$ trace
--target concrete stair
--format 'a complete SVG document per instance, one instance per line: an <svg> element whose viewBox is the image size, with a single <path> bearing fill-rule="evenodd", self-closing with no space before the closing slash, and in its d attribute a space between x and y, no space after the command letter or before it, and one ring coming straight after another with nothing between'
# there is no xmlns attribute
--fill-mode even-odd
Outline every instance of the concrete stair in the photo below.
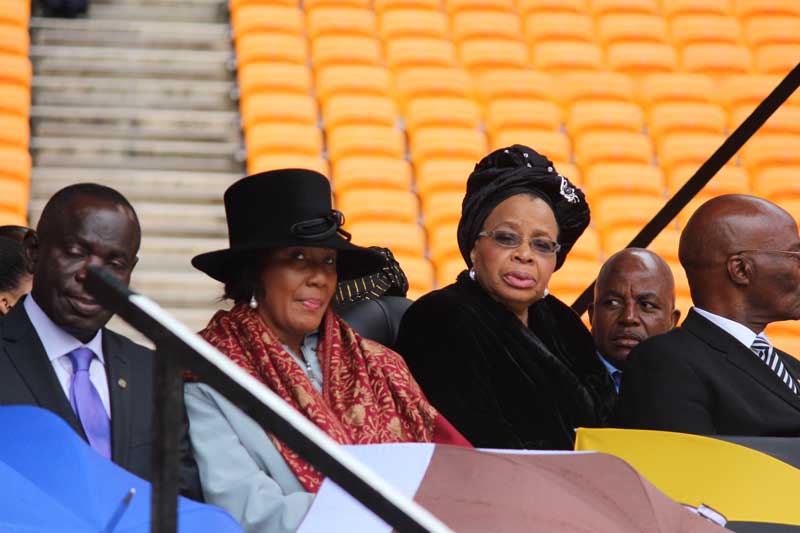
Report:
<svg viewBox="0 0 800 533"><path fill-rule="evenodd" d="M131 287L154 300L195 331L203 327L216 309L223 308L221 284L194 270L189 263L192 255L228 246L222 195L226 188L245 173L226 0L93 0L87 19L31 18L31 58L34 68L31 119L31 150L34 160L31 189L30 224L35 224L47 199L60 188L73 183L90 181L108 185L122 192L135 206L143 228L143 240ZM110 327L141 341L147 341L116 317Z"/></svg>

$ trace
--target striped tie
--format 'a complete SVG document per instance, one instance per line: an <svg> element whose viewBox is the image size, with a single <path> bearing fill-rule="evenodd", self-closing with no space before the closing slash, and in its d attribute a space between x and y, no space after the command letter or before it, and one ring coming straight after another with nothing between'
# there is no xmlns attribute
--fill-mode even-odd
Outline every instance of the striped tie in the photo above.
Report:
<svg viewBox="0 0 800 533"><path fill-rule="evenodd" d="M794 394L798 392L797 387L791 375L769 342L764 336L759 334L751 345L751 349L770 369L776 373L779 378L785 383Z"/></svg>

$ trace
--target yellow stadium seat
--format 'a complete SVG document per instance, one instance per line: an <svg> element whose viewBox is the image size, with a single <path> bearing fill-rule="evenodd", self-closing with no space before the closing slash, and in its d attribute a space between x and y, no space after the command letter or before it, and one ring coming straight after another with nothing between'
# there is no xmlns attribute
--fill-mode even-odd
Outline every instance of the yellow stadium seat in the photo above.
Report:
<svg viewBox="0 0 800 533"><path fill-rule="evenodd" d="M699 43L725 43L738 44L741 40L741 30L738 20L732 16L714 15L687 15L674 18L671 22L671 33L674 44L679 47Z"/></svg>
<svg viewBox="0 0 800 533"><path fill-rule="evenodd" d="M755 17L747 21L745 25L745 34L748 44L752 47L758 47L769 44L781 44L800 43L800 16L790 16L779 15L775 16L767 16Z"/></svg>
<svg viewBox="0 0 800 533"><path fill-rule="evenodd" d="M633 75L642 75L660 72L670 72L677 69L677 55L674 48L670 44L653 42L619 42L609 46L607 52L609 69Z"/></svg>
<svg viewBox="0 0 800 533"><path fill-rule="evenodd" d="M758 131L758 134L771 133L789 133L800 134L800 107L783 104L772 115L761 127ZM753 108L750 106L745 106L734 110L731 114L730 128L731 130L739 126L747 117L751 113Z"/></svg>
<svg viewBox="0 0 800 533"><path fill-rule="evenodd" d="M737 75L728 77L722 80L719 87L719 98L721 102L729 110L745 107L754 108L759 103L778 85L781 80L781 76L767 75L754 75ZM791 102L791 97L790 99L787 103Z"/></svg>
<svg viewBox="0 0 800 533"><path fill-rule="evenodd" d="M582 174L578 167L575 164L561 161L554 161L555 165L560 175L569 179L572 184L579 187L582 187L584 183L584 179Z"/></svg>
<svg viewBox="0 0 800 533"><path fill-rule="evenodd" d="M549 131L536 129L516 128L509 128L501 131L492 137L492 149L497 149L515 144L520 144L531 147L538 152L546 156L552 161L569 161L571 158L570 143L567 135L559 131Z"/></svg>
<svg viewBox="0 0 800 533"><path fill-rule="evenodd" d="M601 100L624 101L632 100L634 96L634 87L630 77L622 73L603 71L593 72L570 73L561 77L558 84L554 84L558 90L558 95L563 104L570 105L586 100L596 101Z"/></svg>
<svg viewBox="0 0 800 533"><path fill-rule="evenodd" d="M716 104L696 102L689 102L685 103L664 103L652 106L649 111L647 124L649 134L657 139L667 134L686 132L699 132L724 133L727 121L727 115L722 107Z"/></svg>
<svg viewBox="0 0 800 533"><path fill-rule="evenodd" d="M749 173L744 168L726 164L703 188L697 196L711 197L726 194L750 194L751 190ZM669 194L673 194L692 177L701 164L689 163L677 166L668 173L667 184Z"/></svg>
<svg viewBox="0 0 800 533"><path fill-rule="evenodd" d="M460 273L466 270L466 266L463 259L460 256L436 265L436 278L439 287L445 287L455 282Z"/></svg>
<svg viewBox="0 0 800 533"><path fill-rule="evenodd" d="M733 0L735 7L737 16L744 18L749 18L754 16L771 15L791 15L800 16L800 4L793 0Z"/></svg>
<svg viewBox="0 0 800 533"><path fill-rule="evenodd" d="M756 171L754 175L753 186L753 194L778 203L789 198L800 198L800 166L779 166Z"/></svg>
<svg viewBox="0 0 800 533"><path fill-rule="evenodd" d="M391 40L386 43L386 57L387 65L393 70L397 70L412 67L450 67L456 65L456 55L455 48L452 42L448 40L425 37L406 37Z"/></svg>
<svg viewBox="0 0 800 533"><path fill-rule="evenodd" d="M287 92L303 94L309 94L311 89L311 71L306 65L285 63L254 62L243 65L238 69L238 79L240 94L244 97L257 92Z"/></svg>
<svg viewBox="0 0 800 533"><path fill-rule="evenodd" d="M641 133L644 125L644 114L641 108L636 104L631 102L603 101L592 101L588 100L573 104L570 109L567 121L567 130L571 136L578 136L591 131L600 131L620 130Z"/></svg>
<svg viewBox="0 0 800 533"><path fill-rule="evenodd" d="M405 157L405 145L404 138L400 130L392 127L371 125L351 125L332 129L327 131L328 149L329 157L334 163L345 157L358 156L378 155L399 158Z"/></svg>
<svg viewBox="0 0 800 533"><path fill-rule="evenodd" d="M531 14L545 14L558 12L588 13L588 4L587 0L517 0L517 8L520 14L524 16Z"/></svg>
<svg viewBox="0 0 800 533"><path fill-rule="evenodd" d="M537 12L529 13L524 19L525 38L530 43L537 44L548 41L577 41L592 42L594 38L594 26L593 19L587 13L571 12Z"/></svg>
<svg viewBox="0 0 800 533"><path fill-rule="evenodd" d="M522 32L522 28L520 18L516 13L490 10L486 11L480 10L470 10L457 13L452 17L452 36L457 43L466 40L488 38L515 40L519 38Z"/></svg>
<svg viewBox="0 0 800 533"><path fill-rule="evenodd" d="M515 68L524 69L529 65L528 49L522 41L498 39L470 39L461 43L459 47L460 58L462 65L474 73L497 69L511 69Z"/></svg>
<svg viewBox="0 0 800 533"><path fill-rule="evenodd" d="M405 37L428 37L440 39L449 39L449 20L443 12L429 9L418 9L405 8L401 9L391 9L380 15L380 35L384 40L388 40Z"/></svg>
<svg viewBox="0 0 800 533"><path fill-rule="evenodd" d="M563 294L573 294L581 292L594 281L600 268L601 264L598 260L589 260L577 257L574 257L570 254L564 264L558 271L554 272L548 283L548 290L558 297ZM569 305L570 302L564 302Z"/></svg>
<svg viewBox="0 0 800 533"><path fill-rule="evenodd" d="M661 12L663 16L670 18L675 16L701 14L718 15L730 15L731 11L730 0L661 0Z"/></svg>
<svg viewBox="0 0 800 533"><path fill-rule="evenodd" d="M419 201L413 192L394 189L369 189L354 189L336 193L336 205L345 215L347 221L353 224L374 221L392 221L413 224L418 223L419 213Z"/></svg>
<svg viewBox="0 0 800 533"><path fill-rule="evenodd" d="M595 16L600 16L615 13L637 13L654 14L658 12L658 4L657 0L590 0L590 6L591 10Z"/></svg>
<svg viewBox="0 0 800 533"><path fill-rule="evenodd" d="M369 8L370 4L369 0L304 0L302 5L307 12L322 7L326 7L330 6L335 7L346 7Z"/></svg>
<svg viewBox="0 0 800 533"><path fill-rule="evenodd" d="M260 122L289 122L316 125L318 120L316 100L312 96L299 94L261 93L255 93L242 99L240 105L243 126L245 130Z"/></svg>
<svg viewBox="0 0 800 533"><path fill-rule="evenodd" d="M16 84L0 82L0 112L14 114L27 118L29 114L31 102L31 91L27 88Z"/></svg>
<svg viewBox="0 0 800 533"><path fill-rule="evenodd" d="M458 68L423 67L405 70L396 74L394 81L394 87L400 102L406 102L418 97L469 97L472 92L471 81L468 74L462 69Z"/></svg>
<svg viewBox="0 0 800 533"><path fill-rule="evenodd" d="M241 66L254 62L284 62L305 65L307 60L307 46L305 38L301 34L275 33L250 33L242 36L236 40L235 45L237 64Z"/></svg>
<svg viewBox="0 0 800 533"><path fill-rule="evenodd" d="M234 36L236 40L250 33L270 33L277 32L297 35L301 34L304 28L303 19L303 12L296 6L273 4L253 4L240 7L231 13L231 24Z"/></svg>
<svg viewBox="0 0 800 533"><path fill-rule="evenodd" d="M599 70L603 68L603 59L601 50L595 43L574 41L546 41L533 46L533 65L538 69L550 72L562 72L593 70Z"/></svg>
<svg viewBox="0 0 800 533"><path fill-rule="evenodd" d="M340 95L329 98L325 101L322 108L325 129L330 129L346 125L374 124L392 127L397 126L398 112L394 100L387 96L367 95Z"/></svg>
<svg viewBox="0 0 800 533"><path fill-rule="evenodd" d="M751 69L751 56L750 51L746 46L730 43L698 43L685 46L681 54L683 68L688 71L712 75L727 75L745 73Z"/></svg>
<svg viewBox="0 0 800 533"><path fill-rule="evenodd" d="M365 222L354 224L346 224L344 229L351 233L353 243L362 246L379 246L389 248L395 256L402 256L423 257L425 249L425 234L423 228L417 224L394 222Z"/></svg>
<svg viewBox="0 0 800 533"><path fill-rule="evenodd" d="M665 103L706 102L713 101L715 90L714 85L709 77L701 74L665 73L656 73L644 77L640 86L639 99L647 106Z"/></svg>
<svg viewBox="0 0 800 533"><path fill-rule="evenodd" d="M562 120L562 111L556 104L548 100L525 99L519 98L503 98L489 102L486 112L486 124L487 130L491 136L505 128L536 128L548 130L559 130Z"/></svg>
<svg viewBox="0 0 800 533"><path fill-rule="evenodd" d="M698 166L707 160L710 155L716 151L725 139L725 135L709 133L680 133L663 136L657 143L659 165L668 173L678 166L695 162Z"/></svg>
<svg viewBox="0 0 800 533"><path fill-rule="evenodd" d="M415 163L416 171L416 188L419 195L423 198L440 191L457 191L464 195L467 178L474 168L476 160L471 158L434 159L421 163Z"/></svg>
<svg viewBox="0 0 800 533"><path fill-rule="evenodd" d="M30 44L30 36L27 28L11 24L0 24L0 34L3 36L0 40L0 53L8 53L28 56Z"/></svg>
<svg viewBox="0 0 800 533"><path fill-rule="evenodd" d="M18 114L0 114L0 144L8 146L15 146L20 148L27 149L29 145L30 135L30 126L27 118Z"/></svg>
<svg viewBox="0 0 800 533"><path fill-rule="evenodd" d="M742 160L745 166L753 173L769 167L795 165L800 165L800 151L798 147L800 143L800 135L782 134L769 134L765 135L756 135L745 144L742 150Z"/></svg>
<svg viewBox="0 0 800 533"><path fill-rule="evenodd" d="M30 154L27 149L4 145L0 145L0 176L9 177L28 183L30 179L31 168L32 162Z"/></svg>
<svg viewBox="0 0 800 533"><path fill-rule="evenodd" d="M760 72L764 73L785 75L796 66L800 57L800 43L794 43L790 44L768 44L762 46L755 50L754 61L755 69Z"/></svg>
<svg viewBox="0 0 800 533"><path fill-rule="evenodd" d="M577 162L587 173L592 165L600 163L635 163L650 164L652 160L652 145L649 138L642 134L627 132L591 132L578 137L575 144L575 154Z"/></svg>
<svg viewBox="0 0 800 533"><path fill-rule="evenodd" d="M569 260L576 259L582 259L595 262L600 260L602 252L599 234L595 228L591 226L586 229L573 246L570 251L568 256Z"/></svg>
<svg viewBox="0 0 800 533"><path fill-rule="evenodd" d="M426 259L418 257L408 256L402 255L396 258L407 278L409 283L409 293L412 294L426 293L433 289L434 275L434 269L432 264Z"/></svg>
<svg viewBox="0 0 800 533"><path fill-rule="evenodd" d="M463 259L460 255L457 240L457 223L451 223L438 226L429 230L429 246L431 259L437 266L456 259L460 261L463 269L464 265Z"/></svg>
<svg viewBox="0 0 800 533"><path fill-rule="evenodd" d="M245 145L247 150L248 158L257 157L266 153L275 154L286 152L319 156L322 151L322 132L315 125L295 123L259 123L247 129L245 133Z"/></svg>
<svg viewBox="0 0 800 533"><path fill-rule="evenodd" d="M330 170L327 162L322 157L302 154L296 154L280 152L281 153L267 153L257 156L248 158L247 165L248 174L252 174L272 170L288 168L303 168L317 171L326 176L330 176Z"/></svg>
<svg viewBox="0 0 800 533"><path fill-rule="evenodd" d="M662 170L657 166L638 163L604 163L593 165L586 175L586 184L585 191L590 201L608 194L642 194L656 196L663 196L665 187L665 180Z"/></svg>
<svg viewBox="0 0 800 533"><path fill-rule="evenodd" d="M410 100L407 104L404 116L407 131L413 131L423 127L438 126L450 126L470 128L477 128L481 120L481 114L478 105L471 99L460 97L422 97Z"/></svg>
<svg viewBox="0 0 800 533"><path fill-rule="evenodd" d="M461 206L464 196L463 191L445 191L428 194L424 197L422 203L422 212L426 228L435 228L445 225L457 224L461 215Z"/></svg>
<svg viewBox="0 0 800 533"><path fill-rule="evenodd" d="M6 2L0 12L0 21L16 25L27 29L30 17L30 1L17 1L13 2Z"/></svg>
<svg viewBox="0 0 800 533"><path fill-rule="evenodd" d="M325 35L359 35L371 37L377 33L377 26L374 12L367 8L343 7L326 6L307 11L307 35L312 39Z"/></svg>
<svg viewBox="0 0 800 533"><path fill-rule="evenodd" d="M666 204L666 198L650 195L615 194L593 199L591 204L594 215L594 221L604 243L605 251L609 251L605 244L607 230L626 227L634 228L631 237L647 223Z"/></svg>
<svg viewBox="0 0 800 533"><path fill-rule="evenodd" d="M442 9L442 0L374 0L374 8L377 13L382 14L387 13L391 11L403 9L414 9L429 10L433 11Z"/></svg>
<svg viewBox="0 0 800 533"><path fill-rule="evenodd" d="M410 139L410 151L413 161L418 164L435 158L464 158L478 161L488 152L485 135L476 129L459 128L431 127L429 128L422 128L409 133Z"/></svg>
<svg viewBox="0 0 800 533"><path fill-rule="evenodd" d="M545 100L550 100L557 89L551 76L547 74L530 70L508 69L499 69L483 73L479 76L477 85L482 99L486 102L502 98L533 98Z"/></svg>
<svg viewBox="0 0 800 533"><path fill-rule="evenodd" d="M324 35L313 40L311 46L311 58L315 68L318 69L334 65L353 65L357 64L368 65L377 65L381 63L382 58L380 41L374 37L351 35Z"/></svg>
<svg viewBox="0 0 800 533"><path fill-rule="evenodd" d="M0 54L0 82L10 82L22 85L26 87L30 87L32 76L32 67L28 58L20 55L8 54Z"/></svg>
<svg viewBox="0 0 800 533"><path fill-rule="evenodd" d="M389 72L385 67L379 66L355 65L339 65L325 68L318 71L316 78L316 93L319 99L323 102L336 95L355 95L359 94L384 95L391 95L391 86Z"/></svg>
<svg viewBox="0 0 800 533"><path fill-rule="evenodd" d="M597 24L597 34L600 42L607 45L623 42L645 42L650 41L660 43L667 42L667 28L665 20L660 16L652 14L643 14L639 13L625 14L611 14L600 17Z"/></svg>
<svg viewBox="0 0 800 533"><path fill-rule="evenodd" d="M678 252L681 232L673 226L670 226L661 231L655 238L647 248L659 255L663 259L668 263L673 264L679 262Z"/></svg>
<svg viewBox="0 0 800 533"><path fill-rule="evenodd" d="M451 17L463 11L487 11L491 10L498 11L510 12L514 10L514 5L513 0L444 0L445 8Z"/></svg>
<svg viewBox="0 0 800 533"><path fill-rule="evenodd" d="M345 192L356 188L409 190L412 182L411 165L404 159L381 156L356 156L354 157L346 157L334 162L333 169L333 185L335 193Z"/></svg>

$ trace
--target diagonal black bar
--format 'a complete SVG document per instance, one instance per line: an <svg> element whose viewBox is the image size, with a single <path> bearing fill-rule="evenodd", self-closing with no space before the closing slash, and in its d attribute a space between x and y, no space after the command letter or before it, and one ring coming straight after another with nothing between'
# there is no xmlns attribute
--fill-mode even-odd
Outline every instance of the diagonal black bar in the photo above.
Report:
<svg viewBox="0 0 800 533"><path fill-rule="evenodd" d="M323 439L330 439L314 427L310 429L300 427L313 425L286 405L288 412L278 412L284 402L259 384L271 401L262 400L250 385L246 385L222 368L208 355L199 351L198 342L205 344L202 340L165 314L157 305L132 291L118 280L100 268L90 267L85 282L86 290L102 305L115 313L151 340L156 345L158 357L172 357L175 365L191 370L200 380L212 386L287 445L396 530L403 533L453 533L450 529L423 508L398 494L378 478L367 480L369 472L361 465L337 450L324 447ZM176 499L170 499L169 504L175 505ZM170 513L160 509L167 518ZM177 469L177 465L171 465L168 469ZM321 440L314 432L323 435ZM158 526L153 523L151 532ZM167 533L162 527L158 532ZM177 453L171 460L177 461Z"/></svg>
<svg viewBox="0 0 800 533"><path fill-rule="evenodd" d="M800 85L800 63L798 63L777 86L703 164L695 173L667 202L661 209L639 232L626 247L647 247L652 241L679 213L790 96ZM573 303L572 307L580 316L584 313L592 299L595 282L593 281Z"/></svg>

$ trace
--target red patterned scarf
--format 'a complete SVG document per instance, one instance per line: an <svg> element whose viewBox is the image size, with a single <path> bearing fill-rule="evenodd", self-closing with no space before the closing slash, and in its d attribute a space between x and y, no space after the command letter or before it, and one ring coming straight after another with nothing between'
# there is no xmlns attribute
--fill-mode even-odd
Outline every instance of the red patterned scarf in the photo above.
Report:
<svg viewBox="0 0 800 533"><path fill-rule="evenodd" d="M400 356L382 345L363 338L329 309L323 318L317 352L323 372L323 385L321 394L313 385L303 370L259 317L258 313L241 303L229 311L218 311L200 335L207 341L293 406L340 444L366 444L400 442L437 442L462 445L470 445L428 402ZM298 455L270 434L272 440L302 485L310 492L317 492L322 480L320 473Z"/></svg>

